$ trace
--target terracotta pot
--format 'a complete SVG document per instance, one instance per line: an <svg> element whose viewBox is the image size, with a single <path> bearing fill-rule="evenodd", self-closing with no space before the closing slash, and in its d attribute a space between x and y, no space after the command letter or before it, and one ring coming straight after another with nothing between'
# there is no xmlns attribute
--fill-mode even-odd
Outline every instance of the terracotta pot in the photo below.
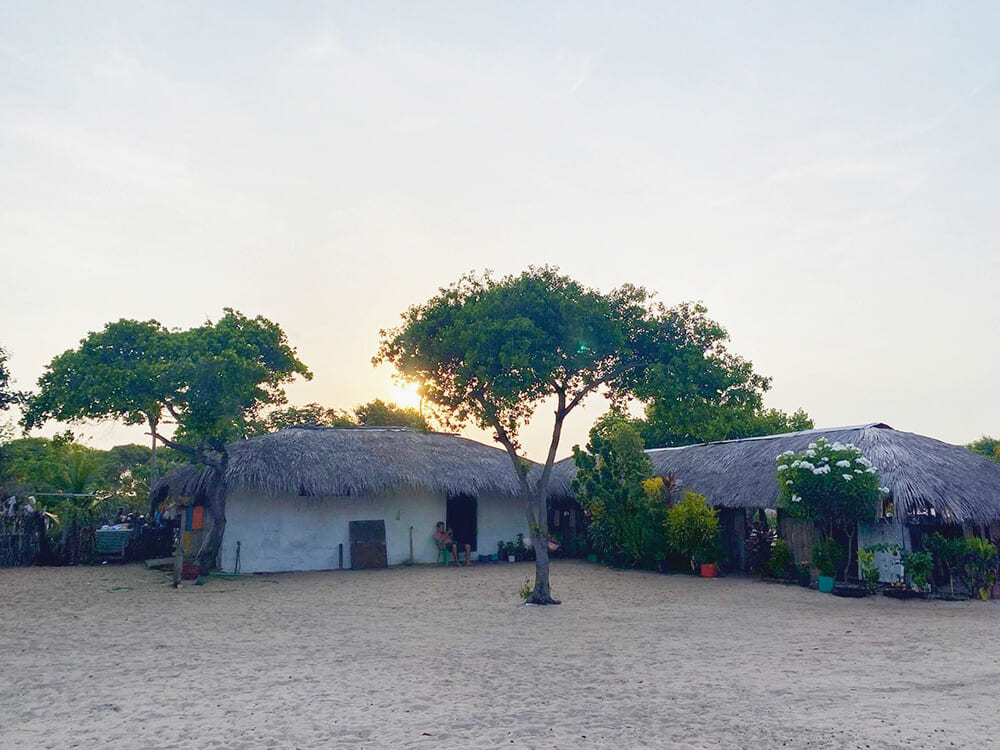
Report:
<svg viewBox="0 0 1000 750"><path fill-rule="evenodd" d="M718 577L718 568L716 564L712 563L708 563L700 565L700 573L702 578L714 578Z"/></svg>

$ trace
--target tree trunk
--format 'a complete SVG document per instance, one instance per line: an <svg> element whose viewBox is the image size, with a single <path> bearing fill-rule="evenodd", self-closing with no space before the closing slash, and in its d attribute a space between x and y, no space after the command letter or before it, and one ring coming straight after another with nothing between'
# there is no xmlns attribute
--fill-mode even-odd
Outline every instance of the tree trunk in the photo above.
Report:
<svg viewBox="0 0 1000 750"><path fill-rule="evenodd" d="M150 496L152 496L152 490L158 478L157 449L157 430L158 422L152 416L147 416L151 437L151 453L149 463L149 474L148 485L150 492ZM155 502L151 500L149 511L149 519L153 519L156 511Z"/></svg>
<svg viewBox="0 0 1000 750"><path fill-rule="evenodd" d="M527 599L526 603L542 605L557 605L561 602L553 598L551 594L549 579L549 561L547 531L547 500L543 498L534 502L538 507L537 512L533 514L529 506L528 518L531 538L536 558L536 577L534 589ZM533 515L539 520L533 523Z"/></svg>
<svg viewBox="0 0 1000 750"><path fill-rule="evenodd" d="M209 532L209 536L198 557L198 565L201 573L206 574L216 567L219 553L223 539L226 524L225 509L225 484L221 479L214 483L205 508L212 521L212 526Z"/></svg>

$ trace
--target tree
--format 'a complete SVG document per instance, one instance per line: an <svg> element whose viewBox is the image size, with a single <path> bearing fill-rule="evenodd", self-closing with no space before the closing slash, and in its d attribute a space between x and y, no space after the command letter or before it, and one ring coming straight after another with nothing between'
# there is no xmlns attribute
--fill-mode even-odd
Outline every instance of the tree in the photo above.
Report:
<svg viewBox="0 0 1000 750"><path fill-rule="evenodd" d="M302 407L291 406L270 411L259 424L253 425L253 434L261 434L291 427L313 426L332 427L376 426L391 426L408 427L425 432L430 429L426 420L417 410L400 407L393 403L376 399L370 402L357 406L350 413L338 409L326 408L313 402Z"/></svg>
<svg viewBox="0 0 1000 750"><path fill-rule="evenodd" d="M685 304L670 308L654 303L646 289L627 284L605 295L558 273L556 267L532 267L517 276L466 275L424 303L408 308L399 327L380 332L381 344L373 363L387 362L396 366L404 378L418 383L422 394L444 424L459 427L471 422L491 432L507 453L520 485L536 560L535 584L528 601L538 604L557 603L550 593L547 539L547 492L565 418L590 395L601 389L614 402L623 402L640 389L687 388L718 360L729 356L724 346L727 335L701 305ZM519 431L549 398L554 407L551 437L540 474L530 477L520 453Z"/></svg>
<svg viewBox="0 0 1000 750"><path fill-rule="evenodd" d="M31 400L23 421L28 429L50 419L70 420L113 419L133 425L146 421L152 435L153 451L158 441L182 453L192 461L215 469L217 478L206 506L214 524L198 561L205 571L214 565L225 527L224 478L228 462L227 443L245 438L260 420L264 407L286 403L283 385L297 375L312 378L279 326L263 317L249 318L227 307L222 319L188 330L168 330L155 321L142 322L121 320L82 340L80 347L54 358L39 381L39 392ZM160 429L166 413L177 425L172 437L166 437Z"/></svg>
<svg viewBox="0 0 1000 750"><path fill-rule="evenodd" d="M354 413L360 424L364 426L395 426L406 427L425 432L429 430L429 426L426 420L417 410L410 408L402 408L391 402L387 403L378 398L368 403L360 405L354 409Z"/></svg>
<svg viewBox="0 0 1000 750"><path fill-rule="evenodd" d="M992 437L984 435L984 436L966 446L971 451L977 453L997 462L1000 462L1000 440Z"/></svg>
<svg viewBox="0 0 1000 750"><path fill-rule="evenodd" d="M648 491L643 481L652 478L653 466L645 452L638 431L621 412L612 411L600 419L591 430L585 451L574 445L573 456L578 470L572 484L575 497L590 517L588 534L595 549L608 559L625 566L653 568L666 557L667 542L664 533L665 511L670 498L659 491Z"/></svg>
<svg viewBox="0 0 1000 750"><path fill-rule="evenodd" d="M166 402L183 387L175 367L171 367L172 341L176 335L154 320L144 321L123 319L106 325L102 331L89 333L77 349L64 352L51 361L38 382L38 392L29 398L21 423L28 431L50 420L74 423L89 420L115 420L127 425L147 424L151 438L150 473L155 479L159 427Z"/></svg>
<svg viewBox="0 0 1000 750"><path fill-rule="evenodd" d="M791 516L811 520L821 525L828 539L832 539L834 529L839 528L847 534L848 542L844 574L845 578L851 557L851 546L859 523L873 521L877 513L881 496L885 490L879 486L879 477L877 471L859 449L850 444L832 443L821 437L803 452L785 451L776 458L776 475L779 487L779 505L787 510Z"/></svg>
<svg viewBox="0 0 1000 750"><path fill-rule="evenodd" d="M803 409L798 409L790 415L778 409L768 409L763 406L763 395L770 389L771 379L754 372L751 363L732 355L714 357L700 377L671 384L666 388L639 394L646 400L645 419L636 421L646 445L659 447L676 446L777 434L814 428L813 421Z"/></svg>

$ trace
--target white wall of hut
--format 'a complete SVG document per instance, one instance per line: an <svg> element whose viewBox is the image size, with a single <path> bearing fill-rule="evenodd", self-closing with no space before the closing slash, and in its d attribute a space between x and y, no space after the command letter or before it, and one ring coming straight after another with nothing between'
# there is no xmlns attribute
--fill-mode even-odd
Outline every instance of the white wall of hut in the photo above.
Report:
<svg viewBox="0 0 1000 750"><path fill-rule="evenodd" d="M410 560L410 530L412 526L414 563L434 563L439 553L432 539L436 522L446 520L447 502L445 495L418 490L412 490L365 497L336 497L268 496L234 493L227 498L226 509L227 522L220 554L220 569L231 573L235 570L237 545L239 541L241 573L337 569L339 564L339 548L343 544L343 567L351 568L349 525L351 521L383 520L385 524L387 561L389 565L403 564ZM477 547L472 554L496 553L498 541L512 540L519 533L527 534L527 525L522 502L518 498L481 496L477 500Z"/></svg>

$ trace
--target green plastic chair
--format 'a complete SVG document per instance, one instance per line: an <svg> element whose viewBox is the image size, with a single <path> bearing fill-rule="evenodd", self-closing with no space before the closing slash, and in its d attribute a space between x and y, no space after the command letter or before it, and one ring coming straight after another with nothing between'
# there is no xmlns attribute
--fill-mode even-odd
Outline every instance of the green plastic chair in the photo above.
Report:
<svg viewBox="0 0 1000 750"><path fill-rule="evenodd" d="M449 563L449 550L446 546L438 550L437 562L442 563L447 567Z"/></svg>

